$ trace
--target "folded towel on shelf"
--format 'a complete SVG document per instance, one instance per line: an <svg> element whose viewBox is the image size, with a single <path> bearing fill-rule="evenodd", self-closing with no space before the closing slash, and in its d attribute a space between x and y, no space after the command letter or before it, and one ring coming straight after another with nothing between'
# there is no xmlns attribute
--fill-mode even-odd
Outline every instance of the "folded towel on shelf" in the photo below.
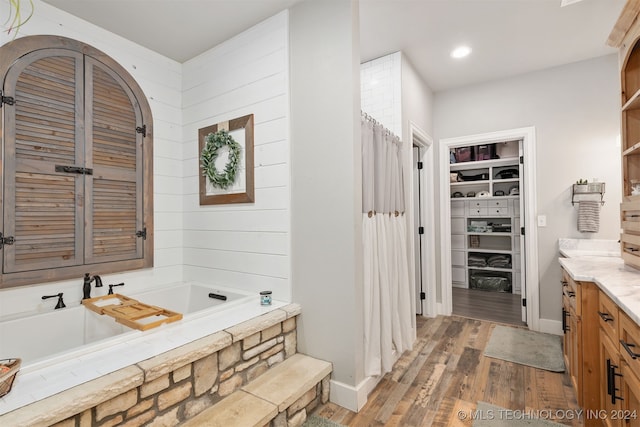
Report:
<svg viewBox="0 0 640 427"><path fill-rule="evenodd" d="M599 220L601 203L598 201L578 201L578 217L577 224L579 232L599 232Z"/></svg>
<svg viewBox="0 0 640 427"><path fill-rule="evenodd" d="M489 267L498 268L511 268L511 259L509 255L493 255L488 258L487 263Z"/></svg>
<svg viewBox="0 0 640 427"><path fill-rule="evenodd" d="M468 266L471 267L486 267L487 263L485 257L480 255L474 254L470 254L468 258Z"/></svg>

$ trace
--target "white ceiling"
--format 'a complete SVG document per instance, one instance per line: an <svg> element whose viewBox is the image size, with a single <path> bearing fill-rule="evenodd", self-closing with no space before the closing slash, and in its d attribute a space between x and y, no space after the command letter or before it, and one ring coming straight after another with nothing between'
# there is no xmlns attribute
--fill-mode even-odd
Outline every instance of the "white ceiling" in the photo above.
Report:
<svg viewBox="0 0 640 427"><path fill-rule="evenodd" d="M626 0L583 0L561 8L561 0L360 0L361 58L363 62L400 50L405 54L428 85L435 91L506 77L595 57L616 52L604 44ZM180 62L184 62L301 0L43 0L48 3ZM450 50L462 42L474 49L470 56L462 60L454 60L449 57Z"/></svg>

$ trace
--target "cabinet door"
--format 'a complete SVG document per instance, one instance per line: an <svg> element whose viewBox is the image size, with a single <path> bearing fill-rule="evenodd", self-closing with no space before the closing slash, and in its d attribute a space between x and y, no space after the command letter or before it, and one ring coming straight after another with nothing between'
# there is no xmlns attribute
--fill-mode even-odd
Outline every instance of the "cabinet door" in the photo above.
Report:
<svg viewBox="0 0 640 427"><path fill-rule="evenodd" d="M624 397L621 406L622 409L621 414L626 420L625 427L640 427L640 381L626 363L623 360L622 365L622 372L621 383L622 393Z"/></svg>
<svg viewBox="0 0 640 427"><path fill-rule="evenodd" d="M582 407L584 404L584 400L582 386L582 354L580 346L579 338L581 335L581 321L573 310L574 309L570 309L569 314L569 341L570 349L569 351L570 375L575 391L576 389L578 404Z"/></svg>
<svg viewBox="0 0 640 427"><path fill-rule="evenodd" d="M608 416L603 421L606 427L621 427L621 421L609 415L620 412L621 407L622 391L620 375L620 359L617 346L613 344L611 340L603 329L600 329L600 366L601 370L600 379L600 407Z"/></svg>
<svg viewBox="0 0 640 427"><path fill-rule="evenodd" d="M571 340L571 335L569 330L570 326L569 322L570 310L569 304L567 298L563 297L562 317L563 337L563 353L565 366L568 373L570 374L571 364L570 365L571 357L571 351L572 347Z"/></svg>

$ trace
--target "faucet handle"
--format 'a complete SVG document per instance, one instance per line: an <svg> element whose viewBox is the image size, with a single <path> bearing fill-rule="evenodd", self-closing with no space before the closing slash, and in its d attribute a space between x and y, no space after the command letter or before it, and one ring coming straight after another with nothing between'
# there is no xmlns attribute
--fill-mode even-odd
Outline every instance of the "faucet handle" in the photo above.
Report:
<svg viewBox="0 0 640 427"><path fill-rule="evenodd" d="M116 284L110 284L109 287L108 295L112 295L113 293L113 287L120 286L124 286L125 283L123 281L122 283Z"/></svg>
<svg viewBox="0 0 640 427"><path fill-rule="evenodd" d="M67 306L64 304L63 297L63 293L59 293L54 295L43 296L41 297L42 299L43 300L56 297L58 298L58 301L54 309L59 309L64 308Z"/></svg>

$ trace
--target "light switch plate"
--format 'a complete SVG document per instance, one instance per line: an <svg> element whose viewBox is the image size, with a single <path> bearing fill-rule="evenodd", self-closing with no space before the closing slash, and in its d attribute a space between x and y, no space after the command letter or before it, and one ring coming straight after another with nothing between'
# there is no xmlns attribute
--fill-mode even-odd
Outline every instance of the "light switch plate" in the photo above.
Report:
<svg viewBox="0 0 640 427"><path fill-rule="evenodd" d="M547 219L546 215L538 215L537 219L538 227L546 227L547 225Z"/></svg>

